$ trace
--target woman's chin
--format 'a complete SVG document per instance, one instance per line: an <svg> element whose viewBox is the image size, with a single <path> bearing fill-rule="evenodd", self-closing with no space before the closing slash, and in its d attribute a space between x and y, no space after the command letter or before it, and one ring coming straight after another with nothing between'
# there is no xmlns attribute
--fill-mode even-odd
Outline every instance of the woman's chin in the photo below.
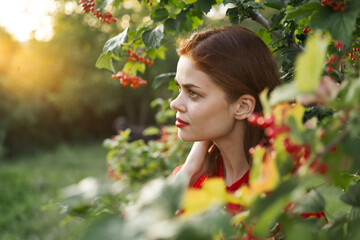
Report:
<svg viewBox="0 0 360 240"><path fill-rule="evenodd" d="M186 135L187 134L183 134L179 131L178 130L178 135L179 139L180 139L184 142L193 142L197 141L197 139Z"/></svg>

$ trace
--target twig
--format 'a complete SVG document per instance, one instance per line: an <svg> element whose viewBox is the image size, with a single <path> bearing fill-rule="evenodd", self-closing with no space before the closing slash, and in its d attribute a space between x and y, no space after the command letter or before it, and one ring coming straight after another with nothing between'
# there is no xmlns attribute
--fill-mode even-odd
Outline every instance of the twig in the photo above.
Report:
<svg viewBox="0 0 360 240"><path fill-rule="evenodd" d="M257 11L253 11L252 14L250 14L251 19L257 22L265 28L268 29L270 28L269 22L256 10ZM291 42L290 44L289 42L289 47L295 50L296 51L303 51L304 49L303 47L298 45L293 42ZM272 31L271 33L275 38L279 39L283 39L284 37L284 35L278 31L274 30L276 31Z"/></svg>

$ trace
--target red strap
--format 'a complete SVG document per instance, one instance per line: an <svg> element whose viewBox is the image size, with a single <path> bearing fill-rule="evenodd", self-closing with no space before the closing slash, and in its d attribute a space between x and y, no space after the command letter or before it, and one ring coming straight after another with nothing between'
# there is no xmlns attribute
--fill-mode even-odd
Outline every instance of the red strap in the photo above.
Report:
<svg viewBox="0 0 360 240"><path fill-rule="evenodd" d="M173 169L173 176L175 176L180 170L183 166L185 164L181 164L183 165L180 165Z"/></svg>

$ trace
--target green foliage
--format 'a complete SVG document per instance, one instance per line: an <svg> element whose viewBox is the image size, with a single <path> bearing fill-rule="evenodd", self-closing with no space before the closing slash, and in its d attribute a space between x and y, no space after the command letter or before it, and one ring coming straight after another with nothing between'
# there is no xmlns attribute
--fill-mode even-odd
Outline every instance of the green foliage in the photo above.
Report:
<svg viewBox="0 0 360 240"><path fill-rule="evenodd" d="M188 153L190 149L190 145L182 142L177 138L176 129L173 125L172 127L162 127L161 132L161 138L158 140L150 140L147 144L142 140L130 142L130 130L128 129L111 138L104 141L104 145L109 151L107 156L110 175L117 179L124 179L125 182L132 184L144 183L156 177L167 176L171 174L172 169L173 169L185 160L184 158Z"/></svg>
<svg viewBox="0 0 360 240"><path fill-rule="evenodd" d="M342 41L345 45L349 46L352 42L352 34L355 29L355 20L358 16L360 12L360 2L355 0L349 0L346 4L346 8L343 12L330 10L332 9L328 7L322 8L315 12L311 18L310 22L311 26L317 29L325 29L329 31L333 38L333 39Z"/></svg>
<svg viewBox="0 0 360 240"><path fill-rule="evenodd" d="M163 31L164 31L163 26L164 25L160 25L153 30L147 30L143 32L142 37L142 42L144 43L147 48L160 48L161 44L161 40L162 40L164 36Z"/></svg>

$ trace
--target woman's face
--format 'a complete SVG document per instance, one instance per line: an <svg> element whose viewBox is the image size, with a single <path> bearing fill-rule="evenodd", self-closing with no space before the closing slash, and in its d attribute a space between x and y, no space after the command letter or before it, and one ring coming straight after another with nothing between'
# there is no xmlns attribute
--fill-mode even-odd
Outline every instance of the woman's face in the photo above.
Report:
<svg viewBox="0 0 360 240"><path fill-rule="evenodd" d="M214 140L226 137L231 133L235 123L235 118L236 104L231 104L227 102L225 92L211 80L209 76L203 72L196 69L193 60L186 56L181 56L178 62L175 80L179 88L179 94L176 99L171 102L170 107L177 111L176 118L176 126L179 128L178 133L179 138L187 142L207 140Z"/></svg>

